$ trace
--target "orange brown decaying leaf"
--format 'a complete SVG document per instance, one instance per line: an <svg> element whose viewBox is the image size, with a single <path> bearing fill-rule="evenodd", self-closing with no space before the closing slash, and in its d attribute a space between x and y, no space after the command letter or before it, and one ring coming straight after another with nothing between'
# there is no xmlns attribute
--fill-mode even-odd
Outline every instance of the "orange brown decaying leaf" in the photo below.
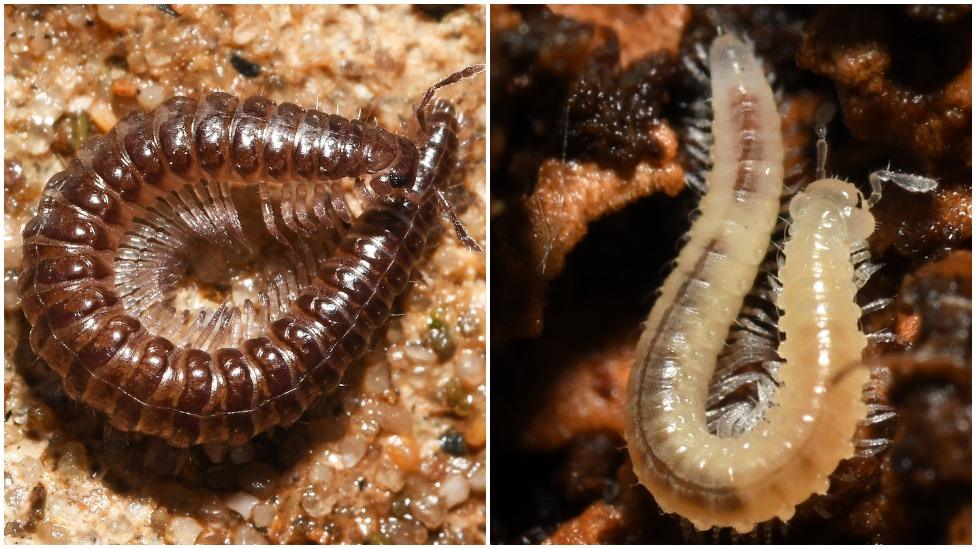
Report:
<svg viewBox="0 0 976 549"><path fill-rule="evenodd" d="M655 51L668 51L673 53L677 51L684 29L691 17L691 7L680 5L635 6L629 5L603 6L581 5L552 5L549 9L558 14L601 27L608 27L617 33L621 47L620 65L625 67L635 60Z"/></svg>
<svg viewBox="0 0 976 549"><path fill-rule="evenodd" d="M567 358L567 363L553 373L557 378L551 382L546 395L541 400L544 404L529 421L522 437L523 445L532 450L543 451L561 448L578 437L601 432L617 434L622 431L627 379L633 362L633 352L634 342L630 339L613 341L592 352Z"/></svg>
<svg viewBox="0 0 976 549"><path fill-rule="evenodd" d="M563 523L559 527L551 536L543 542L547 545L586 545L601 544L611 542L613 534L622 526L622 519L620 510L601 500L592 504L578 516Z"/></svg>
<svg viewBox="0 0 976 549"><path fill-rule="evenodd" d="M662 150L661 161L653 163L643 162L637 166L633 177L625 180L612 170L602 169L593 163L567 162L549 159L542 164L535 190L525 200L530 226L530 249L535 260L536 270L549 281L562 271L567 254L585 236L589 223L607 214L618 210L638 199L661 191L671 196L677 195L684 187L683 172L677 161L678 137L669 127L661 125L654 130Z"/></svg>

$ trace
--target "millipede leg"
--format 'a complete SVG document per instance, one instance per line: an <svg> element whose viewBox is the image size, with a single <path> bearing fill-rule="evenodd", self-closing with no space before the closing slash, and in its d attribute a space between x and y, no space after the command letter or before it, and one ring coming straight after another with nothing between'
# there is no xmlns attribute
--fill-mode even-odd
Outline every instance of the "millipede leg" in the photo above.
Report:
<svg viewBox="0 0 976 549"><path fill-rule="evenodd" d="M482 250L481 246L469 235L458 217L453 207L446 198L441 190L436 191L437 197L454 228L457 236L464 246L470 250L480 253Z"/></svg>
<svg viewBox="0 0 976 549"><path fill-rule="evenodd" d="M278 242L291 249L291 244L288 240L279 230L275 221L273 208L270 199L266 185L259 185L258 190L260 201L262 216L265 226L269 232Z"/></svg>

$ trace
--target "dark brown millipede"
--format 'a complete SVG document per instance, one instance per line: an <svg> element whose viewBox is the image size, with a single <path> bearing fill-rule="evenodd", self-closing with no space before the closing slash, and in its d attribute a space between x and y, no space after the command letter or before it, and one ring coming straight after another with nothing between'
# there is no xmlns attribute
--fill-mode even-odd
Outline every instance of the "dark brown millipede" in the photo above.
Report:
<svg viewBox="0 0 976 549"><path fill-rule="evenodd" d="M109 134L88 140L65 170L49 179L36 215L24 229L24 267L18 291L31 328L30 345L62 378L67 395L105 413L115 428L156 435L179 447L208 442L240 443L270 428L292 424L317 397L335 390L346 368L364 355L375 333L389 318L395 298L405 291L440 215L448 215L465 246L480 249L464 231L443 193L458 160L459 122L451 102L433 99L436 89L483 71L482 64L462 69L430 87L417 108L422 144L361 122L255 96L244 100L225 93L211 93L202 102L175 96L150 113L135 112L123 118ZM340 235L330 257L314 257L300 287L283 283L275 306L265 303L266 322L255 331L246 319L254 316L253 306L221 308L198 334L175 342L159 333L165 322L141 321L130 308L143 312L164 293L161 283L141 284L132 272L153 271L181 242L183 232L221 243L240 242L241 228L232 213L226 182L258 184L264 223L270 233L298 255L322 253L314 240L317 228L330 227ZM353 220L336 184L343 177L353 177L369 204ZM289 239L277 226L266 193L268 183L281 184L281 217L293 236ZM311 214L307 210L309 188L314 189ZM232 323L244 327L231 336ZM148 220L164 224L154 230Z"/></svg>

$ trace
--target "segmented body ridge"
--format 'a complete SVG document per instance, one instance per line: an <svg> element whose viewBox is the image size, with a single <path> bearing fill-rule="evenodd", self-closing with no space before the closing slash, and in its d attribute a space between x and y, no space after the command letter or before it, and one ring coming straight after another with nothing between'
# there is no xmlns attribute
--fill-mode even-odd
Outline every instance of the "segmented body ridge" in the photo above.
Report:
<svg viewBox="0 0 976 549"><path fill-rule="evenodd" d="M708 385L729 331L754 280L767 249L777 218L783 186L783 150L780 121L772 91L749 48L730 34L715 39L710 52L714 114L712 155L713 165L700 206L701 211L651 313L639 343L628 387L625 435L638 479L647 487L663 510L684 516L700 529L731 525L743 531L751 529L757 506L767 505L757 494L767 470L763 455L778 437L760 428L739 439L724 439L709 432L706 412Z"/></svg>
<svg viewBox="0 0 976 549"><path fill-rule="evenodd" d="M853 184L825 177L825 125L818 126L818 179L791 198L782 266L767 290L753 288L775 224L783 185L783 146L775 100L756 60L746 46L729 34L716 39L711 49L714 119L713 167L700 213L647 321L629 378L625 434L637 477L664 511L678 514L700 530L730 526L742 534L774 519L787 521L811 494L827 494L831 475L842 460L871 451L868 447L854 448L857 424L885 421L885 410L879 406L861 357L869 338L858 327L862 311L855 298L859 288L878 267L868 262L867 239L875 229L870 207L879 200L882 181L891 181L912 192L927 192L936 186L930 179L883 170L869 176L874 193L866 200ZM741 386L754 382L767 405L759 414L727 404L708 410ZM763 371L737 374L731 369L723 370L717 395L708 394L719 356L731 347L730 365L763 362ZM749 294L774 301L782 316L776 319L743 303ZM738 320L744 320L738 334L729 327ZM738 336L727 346L727 335ZM873 410L862 401L863 392Z"/></svg>
<svg viewBox="0 0 976 549"><path fill-rule="evenodd" d="M49 180L36 215L24 229L25 262L19 289L24 311L31 326L32 349L62 376L67 394L105 413L116 428L158 435L177 447L218 440L237 444L271 427L293 423L316 397L334 390L346 368L365 353L374 333L388 319L395 297L404 291L442 209L436 191L448 181L456 159L458 123L451 104L437 100L431 106L421 152L408 139L356 121L254 96L245 100L215 92L200 102L174 96L153 112L128 114L109 134L89 140L65 169ZM180 346L150 329L130 312L118 290L115 262L127 231L152 216L161 203L198 203L207 212L220 210L230 198L220 187L207 197L201 195L199 181L277 182L284 188L302 183L317 189L312 213L305 210L305 194L280 215L295 234L352 223L342 233L332 257L318 262L306 287L292 292L290 306L268 322L266 333L241 338L234 346ZM375 200L353 221L338 193L322 186L351 176L371 184ZM240 225L213 222L230 217L173 208L181 222L229 242L239 235ZM208 336L220 332L226 319L215 314ZM268 205L264 221L272 233L279 231Z"/></svg>

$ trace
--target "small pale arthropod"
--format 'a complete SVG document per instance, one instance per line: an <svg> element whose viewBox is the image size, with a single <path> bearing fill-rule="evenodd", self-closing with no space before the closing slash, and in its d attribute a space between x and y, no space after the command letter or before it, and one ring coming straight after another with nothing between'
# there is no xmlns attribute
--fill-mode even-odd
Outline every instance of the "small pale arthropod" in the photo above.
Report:
<svg viewBox="0 0 976 549"><path fill-rule="evenodd" d="M930 190L931 180L886 171L872 174L873 196L866 201L853 184L822 176L790 201L790 227L775 305L784 312L778 325L785 338L778 351L783 360L776 373L777 390L761 421L736 436L723 437L709 430L706 410L709 384L727 336L758 271L775 222L782 182L782 150L779 122L772 93L750 51L733 36L717 37L711 48L714 120L713 167L699 217L652 311L639 344L628 387L625 434L637 476L664 511L681 515L701 530L719 526L749 532L756 524L776 518L788 521L800 502L829 488L829 477L840 461L854 455L853 434L867 411L861 394L870 372L860 365L867 338L857 326L862 311L855 301L857 289L876 267L866 262L866 239L874 231L874 219L868 209L878 198L881 181L888 179L912 191ZM821 135L821 155L826 151Z"/></svg>

